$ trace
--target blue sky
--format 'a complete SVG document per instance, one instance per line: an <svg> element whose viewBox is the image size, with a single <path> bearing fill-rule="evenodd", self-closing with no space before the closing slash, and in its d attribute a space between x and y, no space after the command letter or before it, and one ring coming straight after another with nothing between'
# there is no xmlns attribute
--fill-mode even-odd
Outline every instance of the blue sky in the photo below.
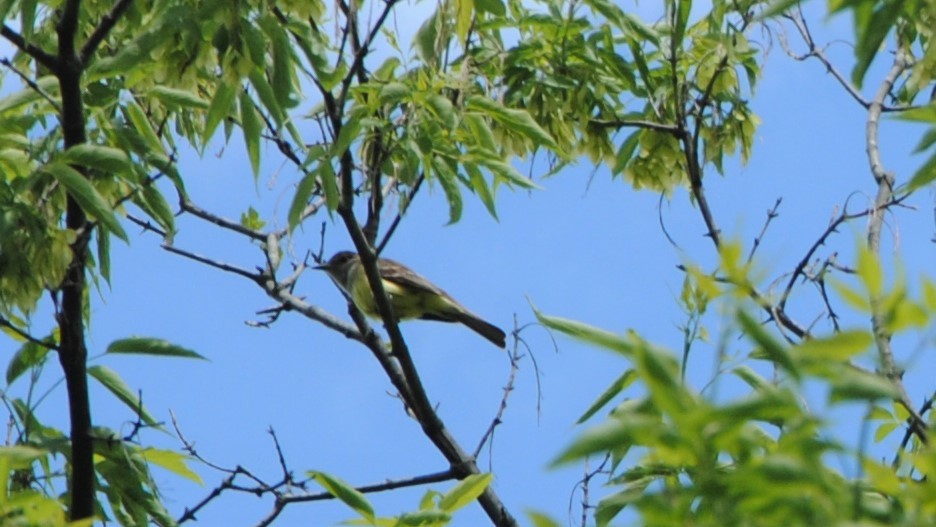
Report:
<svg viewBox="0 0 936 527"><path fill-rule="evenodd" d="M114 243L112 287L95 296L90 341L93 356L113 340L132 335L164 338L202 353L210 362L110 356L95 361L117 370L158 418L168 420L170 410L203 456L221 466L242 465L271 481L279 479L276 455L266 429L273 426L292 470L323 470L357 485L445 470L445 462L388 393L391 387L368 351L314 323L289 312L268 330L248 327L256 312L273 305L254 284L163 251L157 238L130 228L131 244ZM577 319L619 333L634 329L650 340L678 351L683 317L675 303L684 277L675 266L688 260L711 268L716 258L700 218L682 190L663 203L662 218L681 251L670 245L658 226L658 194L634 191L603 169L581 163L539 183L544 189L530 192L499 190L497 221L467 195L463 220L451 226L442 189L424 187L385 253L427 276L472 310L505 329L534 322L529 301L546 313ZM816 62L795 63L774 42L752 105L761 120L750 165L727 164L724 178L709 169L705 183L723 233L749 247L777 197L784 201L759 251L762 272L773 277L790 270L851 192L874 192L864 152L864 112ZM549 471L549 461L582 430L572 423L627 365L621 358L557 336L556 347L545 330L532 325L521 333L541 369L541 408L532 362L524 359L503 423L497 430L492 456L486 449L478 464L494 469L496 489L514 515L532 507L564 521L569 509L578 517L580 465ZM463 447L472 450L496 411L510 369L504 353L462 326L414 321L401 326L430 397ZM215 147L202 160L187 154L181 165L191 197L204 208L235 219L250 205L282 224L297 176L267 147L260 181L253 183L237 134L220 158ZM933 261L933 192L924 189L910 201L918 210L903 210L888 222L899 231L899 256L912 283ZM250 268L261 264L260 253L242 239L200 222L182 218L177 246ZM882 128L883 163L905 182L923 159L909 155L923 128L887 120ZM271 501L229 492L199 515L202 525L251 525L267 513ZM201 499L224 475L198 467L206 482L202 488L160 471L156 478L174 515ZM276 525L330 525L354 515L339 503L291 505ZM352 246L338 223L319 215L294 232L295 255L318 246L320 222L327 222L326 254ZM325 275L310 271L300 281L296 293L346 319L345 301ZM94 387L92 408L97 424L129 431L133 416L100 387ZM424 488L371 496L379 514L389 515L415 509ZM692 358L690 382L699 388L711 380L716 365L712 346L699 346ZM823 42L850 36L848 20L842 16L825 23L814 15L812 26ZM60 385L40 410L41 417L65 428L64 389ZM851 253L865 226L859 219L832 240L843 255ZM798 313L805 323L819 313L815 295L805 289ZM455 526L482 525L484 515L475 504L456 518ZM828 49L831 57L847 72L852 48L841 43ZM933 388L912 372L906 378L916 402ZM143 440L168 448L178 448L176 439L150 430ZM829 417L847 431L854 411L836 409ZM919 355L911 365L918 371L932 371L933 356ZM724 325L717 312L705 319L711 334ZM879 67L869 73L866 94L874 90ZM849 322L865 328L866 317L858 314ZM58 378L55 364L49 364L48 382ZM730 349L744 354L744 342L733 341ZM889 259L894 237L887 237ZM431 486L443 492L450 483Z"/></svg>

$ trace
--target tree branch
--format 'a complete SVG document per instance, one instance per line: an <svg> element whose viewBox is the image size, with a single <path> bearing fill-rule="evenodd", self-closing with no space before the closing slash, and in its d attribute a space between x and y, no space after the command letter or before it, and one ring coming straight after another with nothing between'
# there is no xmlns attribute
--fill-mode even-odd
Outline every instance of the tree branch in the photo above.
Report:
<svg viewBox="0 0 936 527"><path fill-rule="evenodd" d="M61 113L62 110L60 104L49 94L38 85L38 83L21 71L7 58L0 59L0 64L6 67L15 73L20 78L22 82L37 93L51 105L55 109L57 113Z"/></svg>
<svg viewBox="0 0 936 527"><path fill-rule="evenodd" d="M52 343L35 337L29 333L21 329L2 316L0 316L0 327L5 327L23 339L34 344L50 350L56 350L59 348Z"/></svg>
<svg viewBox="0 0 936 527"><path fill-rule="evenodd" d="M107 36L133 1L134 0L119 0L112 7L110 12L101 19L93 32L79 52L79 58L82 64L87 64L101 43Z"/></svg>
<svg viewBox="0 0 936 527"><path fill-rule="evenodd" d="M869 166L877 187L877 193L869 219L867 238L868 248L874 256L880 258L880 241L884 220L883 214L893 197L894 175L884 169L880 156L878 140L878 127L884 101L890 93L898 77L905 71L909 64L903 50L898 50L891 68L881 83L876 94L869 107L866 128L866 147ZM910 415L911 419L910 425L923 443L928 443L928 425L916 411L902 381L903 371L897 366L892 347L891 339L892 335L887 331L885 316L881 309L880 298L871 298L872 328L882 365L882 374L893 383L899 393L899 401Z"/></svg>
<svg viewBox="0 0 936 527"><path fill-rule="evenodd" d="M21 35L5 24L0 25L0 34L10 42L18 49L31 57L41 65L47 68L51 71L56 72L58 68L58 61L56 57L46 52L42 49L26 41Z"/></svg>

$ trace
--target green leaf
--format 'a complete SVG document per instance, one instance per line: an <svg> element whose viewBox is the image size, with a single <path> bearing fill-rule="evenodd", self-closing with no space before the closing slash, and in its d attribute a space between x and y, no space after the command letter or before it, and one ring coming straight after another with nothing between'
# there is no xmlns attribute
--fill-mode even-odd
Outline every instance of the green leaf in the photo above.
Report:
<svg viewBox="0 0 936 527"><path fill-rule="evenodd" d="M471 27L474 11L474 0L454 0L455 10L455 32L460 42L464 42Z"/></svg>
<svg viewBox="0 0 936 527"><path fill-rule="evenodd" d="M810 339L795 347L793 351L800 358L814 360L846 361L858 354L866 351L873 342L873 337L866 331L843 331L830 337Z"/></svg>
<svg viewBox="0 0 936 527"><path fill-rule="evenodd" d="M562 527L559 523L549 517L545 514L537 511L529 510L525 512L533 527Z"/></svg>
<svg viewBox="0 0 936 527"><path fill-rule="evenodd" d="M674 39L677 46L681 46L687 25L692 3L691 0L677 0L675 16Z"/></svg>
<svg viewBox="0 0 936 527"><path fill-rule="evenodd" d="M640 139L642 134L642 130L637 130L629 135L618 150L612 172L615 175L623 173L627 167L640 143Z"/></svg>
<svg viewBox="0 0 936 527"><path fill-rule="evenodd" d="M488 184L479 168L475 164L468 162L463 162L463 168L469 176L471 187L482 201L491 216L498 219L494 197Z"/></svg>
<svg viewBox="0 0 936 527"><path fill-rule="evenodd" d="M766 332L761 324L744 311L738 311L737 316L740 326L750 339L756 343L765 354L767 358L788 371L794 378L799 379L799 373L797 365L794 362L788 348L783 344L775 339Z"/></svg>
<svg viewBox="0 0 936 527"><path fill-rule="evenodd" d="M293 52L287 33L281 25L273 23L263 25L272 42L272 55L273 61L272 70L272 86L279 108L288 108L293 106L297 103L292 98L294 88L293 65Z"/></svg>
<svg viewBox="0 0 936 527"><path fill-rule="evenodd" d="M6 375L6 384L11 384L25 372L36 366L43 364L50 350L46 347L27 340L14 355L8 364ZM51 337L47 337L46 341L51 341Z"/></svg>
<svg viewBox="0 0 936 527"><path fill-rule="evenodd" d="M253 69L249 75L249 80L256 91L261 103L267 110L273 118L277 126L282 126L285 121L286 115L274 93L272 86L268 82L266 76L261 69Z"/></svg>
<svg viewBox="0 0 936 527"><path fill-rule="evenodd" d="M315 471L308 472L309 477L314 479L329 493L353 509L364 518L373 524L375 517L372 505L369 503L364 494L360 492L345 482L337 478L321 472Z"/></svg>
<svg viewBox="0 0 936 527"><path fill-rule="evenodd" d="M797 4L802 0L774 0L772 4L766 9L755 17L756 21L760 22L768 18L772 18L785 12L792 7Z"/></svg>
<svg viewBox="0 0 936 527"><path fill-rule="evenodd" d="M449 206L449 224L454 224L459 220L463 209L463 203L460 190L458 184L458 179L448 160L438 156L432 157L432 173L436 176L435 178L440 184L446 196Z"/></svg>
<svg viewBox="0 0 936 527"><path fill-rule="evenodd" d="M245 89L240 95L241 125L244 139L250 161L253 174L255 179L259 176L260 168L260 145L262 125L253 101Z"/></svg>
<svg viewBox="0 0 936 527"><path fill-rule="evenodd" d="M396 527L442 527L450 524L451 520L451 515L445 512L433 510L415 512L402 514L396 523L390 524Z"/></svg>
<svg viewBox="0 0 936 527"><path fill-rule="evenodd" d="M111 232L126 242L130 241L126 233L120 224L110 205L86 177L68 165L55 162L43 166L40 170L53 176L67 191L75 200L84 211L98 221Z"/></svg>
<svg viewBox="0 0 936 527"><path fill-rule="evenodd" d="M868 291L870 298L875 299L879 298L882 293L883 287L883 271L879 259L866 245L862 244L858 249L858 258L856 272Z"/></svg>
<svg viewBox="0 0 936 527"><path fill-rule="evenodd" d="M487 169L498 178L497 180L518 186L520 188L529 190L540 189L541 187L537 185L529 178L523 176L512 166L495 155L481 151L474 150L463 156L463 163L474 163Z"/></svg>
<svg viewBox="0 0 936 527"><path fill-rule="evenodd" d="M139 398L114 370L100 365L94 365L87 368L88 375L96 380L141 418L145 424L159 428L162 428L156 420L143 405Z"/></svg>
<svg viewBox="0 0 936 527"><path fill-rule="evenodd" d="M389 83L382 85L379 91L378 96L381 102L388 105L394 105L408 98L411 94L411 90L406 84L399 82L389 82Z"/></svg>
<svg viewBox="0 0 936 527"><path fill-rule="evenodd" d="M161 152L153 152L145 156L145 161L167 176L173 183L178 192L187 199L187 193L184 186L184 182L173 160Z"/></svg>
<svg viewBox="0 0 936 527"><path fill-rule="evenodd" d="M108 231L104 229L97 229L95 233L98 271L105 281L110 283L110 273L111 269L110 252L110 235Z"/></svg>
<svg viewBox="0 0 936 527"><path fill-rule="evenodd" d="M341 127L339 134L332 147L332 151L335 157L341 157L350 146L357 138L362 128L362 121L365 108L361 107L357 107L351 111L349 117Z"/></svg>
<svg viewBox="0 0 936 527"><path fill-rule="evenodd" d="M756 390L772 389L773 385L749 367L741 365L732 369L732 373L739 377L747 384Z"/></svg>
<svg viewBox="0 0 936 527"><path fill-rule="evenodd" d="M20 470L27 469L38 459L46 455L45 451L33 447L21 445L14 445L12 446L0 446L0 457L6 464L6 468L10 470ZM9 476L5 473L0 473L0 474L5 479ZM7 499L6 494L3 499ZM0 500L0 505L4 502Z"/></svg>
<svg viewBox="0 0 936 527"><path fill-rule="evenodd" d="M861 312L870 312L870 302L865 294L850 287L846 284L837 280L829 280L833 288L844 301L851 307Z"/></svg>
<svg viewBox="0 0 936 527"><path fill-rule="evenodd" d="M141 194L143 201L146 203L147 211L170 235L175 232L174 214L170 206L161 192L152 184L146 184L142 189Z"/></svg>
<svg viewBox="0 0 936 527"><path fill-rule="evenodd" d="M175 474L183 477L199 485L203 484L201 477L190 468L186 463L191 457L174 451L151 448L145 448L140 452L148 462L161 467Z"/></svg>
<svg viewBox="0 0 936 527"><path fill-rule="evenodd" d="M152 126L149 119L143 110L135 101L131 100L124 106L124 115L138 133L144 140L151 151L163 153L163 146L161 141L155 130Z"/></svg>
<svg viewBox="0 0 936 527"><path fill-rule="evenodd" d="M845 368L841 373L831 380L831 389L829 398L831 402L859 400L863 401L885 399L895 399L899 397L899 391L891 381L879 375L851 368Z"/></svg>
<svg viewBox="0 0 936 527"><path fill-rule="evenodd" d="M908 190L913 191L929 184L936 179L936 155L933 155L914 173L908 185Z"/></svg>
<svg viewBox="0 0 936 527"><path fill-rule="evenodd" d="M506 14L506 8L502 0L475 0L475 9L481 13L488 13L499 17Z"/></svg>
<svg viewBox="0 0 936 527"><path fill-rule="evenodd" d="M288 218L288 225L290 230L294 229L302 220L302 215L315 188L318 181L315 172L306 174L300 181L295 194L291 203L287 218Z"/></svg>
<svg viewBox="0 0 936 527"><path fill-rule="evenodd" d="M180 357L207 360L205 357L189 349L174 344L168 341L162 339L142 337L132 337L113 341L107 348L106 353L119 354L140 354L169 357Z"/></svg>
<svg viewBox="0 0 936 527"><path fill-rule="evenodd" d="M436 43L438 36L438 28L440 23L438 11L434 11L423 23L417 31L412 44L416 49L418 57L426 64L431 65L437 64L438 56L436 52Z"/></svg>
<svg viewBox="0 0 936 527"><path fill-rule="evenodd" d="M622 337L586 324L568 319L545 315L541 312L531 303L531 307L537 319L546 327L560 332L576 339L630 356L634 352L635 346Z"/></svg>
<svg viewBox="0 0 936 527"><path fill-rule="evenodd" d="M43 98L41 94L31 87L26 88L8 95L0 100L0 114L20 108L22 106L35 102ZM59 87L59 83L57 77L50 75L39 78L36 82L36 86L44 93L51 95L57 95Z"/></svg>
<svg viewBox="0 0 936 527"><path fill-rule="evenodd" d="M120 174L131 171L131 162L129 156L122 150L115 148L84 143L70 147L57 160L62 163L87 167L109 173Z"/></svg>
<svg viewBox="0 0 936 527"><path fill-rule="evenodd" d="M148 94L152 95L160 100L166 105L171 107L190 108L204 110L209 107L209 103L191 91L184 90L157 85L148 90Z"/></svg>
<svg viewBox="0 0 936 527"><path fill-rule="evenodd" d="M468 476L461 481L452 489L443 495L439 503L439 508L444 511L449 513L457 511L472 502L480 496L490 484L494 476L488 472L484 474L473 474Z"/></svg>
<svg viewBox="0 0 936 527"><path fill-rule="evenodd" d="M554 150L558 150L558 146L549 133L538 125L526 110L509 109L497 102L482 96L475 95L468 98L466 105L467 109L481 112L486 115L505 128L528 138L536 144L545 146Z"/></svg>
<svg viewBox="0 0 936 527"><path fill-rule="evenodd" d="M322 186L325 196L327 205L329 212L336 210L340 202L340 194L338 190L338 185L337 178L330 160L326 162L321 163L317 171L318 179Z"/></svg>
<svg viewBox="0 0 936 527"><path fill-rule="evenodd" d="M609 386L575 423L580 425L589 419L609 402L631 385L638 377L637 372L632 369L628 369Z"/></svg>
<svg viewBox="0 0 936 527"><path fill-rule="evenodd" d="M855 47L856 63L852 72L852 82L860 88L863 82L864 77L874 58L879 51L884 40L895 25L904 7L904 2L894 1L892 2L882 2L881 7L874 12L872 16L868 17L857 16L857 10L855 19L858 41Z"/></svg>
<svg viewBox="0 0 936 527"><path fill-rule="evenodd" d="M447 129L453 129L457 120L452 102L445 96L438 94L432 94L426 99L428 106L436 117L444 123Z"/></svg>
<svg viewBox="0 0 936 527"><path fill-rule="evenodd" d="M494 135L487 122L481 114L475 113L466 113L464 117L464 121L468 126L477 144L481 150L494 154L499 151Z"/></svg>
<svg viewBox="0 0 936 527"><path fill-rule="evenodd" d="M238 85L226 82L220 82L209 106L205 122L205 127L202 136L202 143L205 144L211 139L219 123L230 115L234 102L235 96L239 87Z"/></svg>
<svg viewBox="0 0 936 527"><path fill-rule="evenodd" d="M594 454L611 452L637 444L637 438L651 438L658 434L660 426L659 419L637 414L632 414L610 419L588 430L575 439L571 445L561 452L559 456L550 464L554 467L561 466Z"/></svg>
<svg viewBox="0 0 936 527"><path fill-rule="evenodd" d="M882 423L879 427L875 429L874 438L874 443L879 443L885 439L889 435L901 425L895 422L888 422L886 423Z"/></svg>

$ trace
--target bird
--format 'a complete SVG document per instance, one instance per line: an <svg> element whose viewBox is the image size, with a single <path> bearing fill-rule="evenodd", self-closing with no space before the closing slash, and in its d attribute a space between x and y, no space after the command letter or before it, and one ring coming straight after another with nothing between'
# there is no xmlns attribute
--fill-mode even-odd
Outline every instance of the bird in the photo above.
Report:
<svg viewBox="0 0 936 527"><path fill-rule="evenodd" d="M400 320L409 319L430 320L463 324L500 348L506 348L506 335L504 331L473 313L456 301L450 295L427 279L399 262L384 258L377 258L377 269L394 313ZM349 251L341 251L334 254L325 264L314 267L326 272L335 283L363 313L374 318L381 318L359 254Z"/></svg>

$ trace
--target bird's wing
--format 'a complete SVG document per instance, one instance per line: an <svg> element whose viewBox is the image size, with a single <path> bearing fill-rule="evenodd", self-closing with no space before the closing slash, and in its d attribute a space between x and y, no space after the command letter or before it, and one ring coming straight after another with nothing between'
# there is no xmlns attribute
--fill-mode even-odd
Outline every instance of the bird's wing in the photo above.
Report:
<svg viewBox="0 0 936 527"><path fill-rule="evenodd" d="M433 284L427 279L399 263L388 259L378 260L378 268L380 276L384 279L392 283L405 288L434 293L449 299L452 299L446 292Z"/></svg>

